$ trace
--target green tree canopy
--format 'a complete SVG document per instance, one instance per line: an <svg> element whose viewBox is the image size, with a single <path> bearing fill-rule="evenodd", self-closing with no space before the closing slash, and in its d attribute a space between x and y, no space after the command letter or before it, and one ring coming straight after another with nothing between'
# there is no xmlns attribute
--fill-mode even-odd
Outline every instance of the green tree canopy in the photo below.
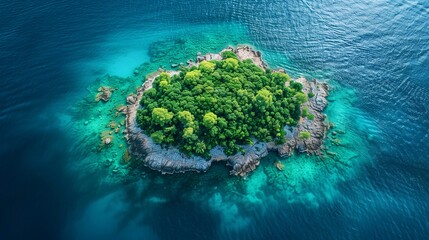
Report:
<svg viewBox="0 0 429 240"><path fill-rule="evenodd" d="M207 73L211 73L213 72L216 65L214 63L206 61L201 61L199 65L199 69L203 72Z"/></svg>
<svg viewBox="0 0 429 240"><path fill-rule="evenodd" d="M162 143L164 139L164 135L162 131L157 131L155 132L150 135L153 140L157 143Z"/></svg>
<svg viewBox="0 0 429 240"><path fill-rule="evenodd" d="M238 68L238 60L234 58L228 58L224 60L222 67L223 68L230 71L234 70Z"/></svg>
<svg viewBox="0 0 429 240"><path fill-rule="evenodd" d="M217 122L217 115L211 112L209 112L205 114L203 118L203 122L202 122L204 126L209 128L214 126Z"/></svg>
<svg viewBox="0 0 429 240"><path fill-rule="evenodd" d="M296 93L294 97L295 97L297 101L301 104L306 102L308 100L306 95L304 93L300 92L299 92L297 93Z"/></svg>
<svg viewBox="0 0 429 240"><path fill-rule="evenodd" d="M264 70L255 65L250 59L240 61L234 52L226 51L222 53L222 60L200 62L198 66L180 69L180 73L172 76L168 73L162 73L154 80L153 88L144 92L140 103L142 107L137 111L137 120L143 130L157 143L176 146L184 153L207 156L212 148L219 145L224 148L226 154L231 155L240 151L240 145L253 143L255 139L262 141L275 141L282 144L285 140L284 125L296 125L302 115L309 119L314 118L306 109L301 113L301 104L307 101L307 97L302 91L302 85L291 80L287 74L268 69ZM289 87L284 84L290 82Z"/></svg>
<svg viewBox="0 0 429 240"><path fill-rule="evenodd" d="M238 58L236 54L234 52L230 51L223 51L221 55L222 57L222 59L233 58L238 60Z"/></svg>
<svg viewBox="0 0 429 240"><path fill-rule="evenodd" d="M195 118L194 117L190 112L185 110L186 111L182 111L178 112L178 118L181 123L187 125L193 122Z"/></svg>
<svg viewBox="0 0 429 240"><path fill-rule="evenodd" d="M256 96L255 99L256 104L261 108L264 108L270 105L271 105L272 101L273 101L273 97L271 92L265 88L262 89L258 91Z"/></svg>
<svg viewBox="0 0 429 240"><path fill-rule="evenodd" d="M157 123L162 126L166 125L169 121L173 118L174 114L169 112L167 109L163 108L154 108L152 112L152 119Z"/></svg>

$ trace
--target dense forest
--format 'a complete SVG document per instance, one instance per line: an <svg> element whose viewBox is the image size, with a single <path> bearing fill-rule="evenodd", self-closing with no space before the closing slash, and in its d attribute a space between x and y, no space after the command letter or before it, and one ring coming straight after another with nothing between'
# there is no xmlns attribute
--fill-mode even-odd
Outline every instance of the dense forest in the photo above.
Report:
<svg viewBox="0 0 429 240"><path fill-rule="evenodd" d="M291 80L287 74L259 68L249 59L241 62L232 51L224 51L222 55L222 60L216 61L203 61L197 66L180 68L180 73L171 77L168 73L162 73L154 80L152 88L144 93L140 103L142 107L137 114L137 120L141 127L156 142L163 145L176 145L183 153L209 156L209 150L218 145L223 147L226 154L231 155L241 151L240 145L251 144L255 138L261 141L275 141L280 144L285 142L284 125L292 126L297 124L301 114L311 117L305 110L301 113L301 104L307 101L307 97L302 91L302 85Z"/></svg>

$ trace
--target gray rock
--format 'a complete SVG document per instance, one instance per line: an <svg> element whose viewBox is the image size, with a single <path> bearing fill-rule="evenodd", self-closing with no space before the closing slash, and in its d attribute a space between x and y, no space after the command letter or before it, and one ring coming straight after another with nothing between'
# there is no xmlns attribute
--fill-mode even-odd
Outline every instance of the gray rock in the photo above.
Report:
<svg viewBox="0 0 429 240"><path fill-rule="evenodd" d="M137 97L133 95L129 95L126 100L128 104L135 104L137 101Z"/></svg>
<svg viewBox="0 0 429 240"><path fill-rule="evenodd" d="M197 61L196 62L198 63L203 61L206 60L205 56L197 56Z"/></svg>

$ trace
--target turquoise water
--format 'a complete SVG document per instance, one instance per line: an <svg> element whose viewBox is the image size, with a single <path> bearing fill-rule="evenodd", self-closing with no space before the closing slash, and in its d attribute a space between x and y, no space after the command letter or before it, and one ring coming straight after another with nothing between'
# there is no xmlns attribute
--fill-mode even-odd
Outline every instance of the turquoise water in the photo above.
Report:
<svg viewBox="0 0 429 240"><path fill-rule="evenodd" d="M381 1L324 2L242 1L154 2L138 1L97 3L78 2L7 2L0 4L0 21L6 24L0 25L1 87L0 129L3 142L1 146L0 239L283 239L287 238L298 239L424 239L429 233L428 153L429 123L427 119L429 98L428 81L429 31L428 6L425 2ZM292 77L304 76L328 82L332 88L326 113L333 126L325 142L327 149L321 157L300 155L282 159L271 153L253 173L245 178L228 176L228 167L216 163L206 174L165 175L146 169L138 160L128 157L122 132L124 117L115 110L125 104L125 98L143 83L144 76L160 67L182 62L194 57L198 53L217 52L227 46L241 43L249 44L263 52L263 57L271 67L284 67ZM109 103L95 102L95 96L100 85L116 88ZM278 171L273 164L280 160L285 166L285 171ZM106 135L113 138L112 144L105 146L101 142Z"/></svg>

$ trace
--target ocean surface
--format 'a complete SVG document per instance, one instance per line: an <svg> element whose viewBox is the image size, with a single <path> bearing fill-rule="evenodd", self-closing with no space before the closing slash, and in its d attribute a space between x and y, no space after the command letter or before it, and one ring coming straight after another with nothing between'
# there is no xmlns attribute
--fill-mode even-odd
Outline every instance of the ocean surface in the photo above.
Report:
<svg viewBox="0 0 429 240"><path fill-rule="evenodd" d="M0 5L0 239L290 239L429 239L429 2L424 0L278 1L201 0L197 1L100 1L4 0ZM123 115L116 115L116 108L125 104L125 98L143 83L145 74L195 57L197 53L218 52L228 45L248 44L263 52L263 57L272 68L283 67L293 77L303 76L327 82L332 88L326 113L333 127L326 141L330 153L322 157L300 155L282 159L273 154L263 159L257 170L245 178L229 176L227 166L216 164L205 174L164 175L147 169L129 156L121 133L114 133L116 125L122 131ZM104 84L117 89L108 103L94 102L97 89ZM113 135L113 144L107 147L101 144L102 136ZM286 170L281 172L274 168L275 161L282 161Z"/></svg>

